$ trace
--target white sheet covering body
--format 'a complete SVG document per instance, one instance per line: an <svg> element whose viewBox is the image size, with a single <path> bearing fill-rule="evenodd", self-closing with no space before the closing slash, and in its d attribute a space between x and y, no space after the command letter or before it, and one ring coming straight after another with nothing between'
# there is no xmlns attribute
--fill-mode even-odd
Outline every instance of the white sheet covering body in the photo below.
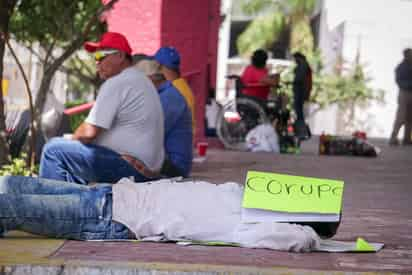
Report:
<svg viewBox="0 0 412 275"><path fill-rule="evenodd" d="M206 182L174 182L170 180L163 180L147 183L135 183L127 179L123 179L113 186L113 219L127 226L140 239L150 237L161 237L168 240L179 241L187 240L202 241L217 241L237 244L243 247L256 248L265 248L301 252L315 250L319 247L319 238L312 228L293 224L269 222L257 223L241 223L241 205L243 194L243 187L235 183L228 183L217 185Z"/></svg>

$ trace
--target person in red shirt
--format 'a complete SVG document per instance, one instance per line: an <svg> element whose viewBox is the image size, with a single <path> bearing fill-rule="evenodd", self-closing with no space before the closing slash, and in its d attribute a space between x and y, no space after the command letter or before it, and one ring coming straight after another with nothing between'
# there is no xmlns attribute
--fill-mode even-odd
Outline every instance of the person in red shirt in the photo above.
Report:
<svg viewBox="0 0 412 275"><path fill-rule="evenodd" d="M278 85L279 79L279 75L270 76L266 67L266 64L268 57L267 53L262 49L257 49L253 54L251 58L251 65L247 66L241 76L241 81L244 87L241 92L245 95L255 97L262 100L267 100L269 95L271 86L275 86Z"/></svg>

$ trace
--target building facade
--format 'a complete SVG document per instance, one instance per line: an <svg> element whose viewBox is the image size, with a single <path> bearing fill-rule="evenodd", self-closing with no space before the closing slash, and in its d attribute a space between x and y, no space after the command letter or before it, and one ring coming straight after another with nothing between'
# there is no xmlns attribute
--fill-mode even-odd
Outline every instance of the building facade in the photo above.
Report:
<svg viewBox="0 0 412 275"><path fill-rule="evenodd" d="M366 131L369 136L380 137L389 137L396 111L398 89L395 82L394 70L402 59L403 48L412 47L412 33L410 29L410 14L412 14L412 1L404 0L365 0L361 1L351 0L344 1L332 0L322 0L321 5L321 21L319 33L319 45L327 68L333 66L339 54L346 62L353 62L358 55L360 64L364 66L366 74L370 79L369 85L376 89L383 89L385 93L384 103L373 102L365 108L356 109L355 124L358 129ZM343 126L339 120L340 114L335 105L315 116L311 122L315 133L323 131L341 134ZM325 117L332 118L325 122Z"/></svg>

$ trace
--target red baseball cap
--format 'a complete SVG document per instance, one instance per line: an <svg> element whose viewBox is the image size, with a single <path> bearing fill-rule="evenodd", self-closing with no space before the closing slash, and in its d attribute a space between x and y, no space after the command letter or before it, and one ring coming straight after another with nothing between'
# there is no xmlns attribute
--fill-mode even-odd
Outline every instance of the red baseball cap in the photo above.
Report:
<svg viewBox="0 0 412 275"><path fill-rule="evenodd" d="M104 33L99 42L85 42L84 45L85 50L89 52L94 52L101 49L116 49L124 52L130 55L131 55L132 51L130 46L125 36L119 33L113 32L108 32Z"/></svg>

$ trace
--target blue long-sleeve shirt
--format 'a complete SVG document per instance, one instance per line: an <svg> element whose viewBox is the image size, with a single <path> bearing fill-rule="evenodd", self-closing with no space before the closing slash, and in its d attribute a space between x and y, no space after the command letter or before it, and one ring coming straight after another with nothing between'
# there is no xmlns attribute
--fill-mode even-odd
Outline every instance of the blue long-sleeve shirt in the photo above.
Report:
<svg viewBox="0 0 412 275"><path fill-rule="evenodd" d="M172 84L169 80L159 85L158 90L164 114L165 140L165 149L168 160L181 171L184 176L188 176L190 174L192 165L192 146L192 125L191 112L184 98L176 88Z"/></svg>

